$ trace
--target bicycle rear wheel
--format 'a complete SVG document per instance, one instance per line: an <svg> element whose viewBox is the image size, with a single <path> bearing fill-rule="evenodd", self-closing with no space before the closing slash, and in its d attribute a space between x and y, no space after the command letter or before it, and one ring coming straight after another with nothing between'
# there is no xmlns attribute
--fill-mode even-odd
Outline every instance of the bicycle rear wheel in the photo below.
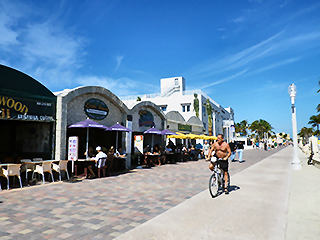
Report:
<svg viewBox="0 0 320 240"><path fill-rule="evenodd" d="M209 190L210 194L213 198L217 196L218 194L219 189L218 176L217 174L213 173L210 178L209 181Z"/></svg>

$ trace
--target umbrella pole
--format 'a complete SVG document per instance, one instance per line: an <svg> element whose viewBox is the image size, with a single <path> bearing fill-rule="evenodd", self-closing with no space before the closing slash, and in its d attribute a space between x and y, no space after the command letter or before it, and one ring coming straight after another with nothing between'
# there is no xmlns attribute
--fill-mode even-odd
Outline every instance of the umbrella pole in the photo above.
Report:
<svg viewBox="0 0 320 240"><path fill-rule="evenodd" d="M89 159L89 156L88 153L89 155L88 150L88 146L89 132L89 128L87 128L87 132L86 143L86 159Z"/></svg>
<svg viewBox="0 0 320 240"><path fill-rule="evenodd" d="M116 131L116 150L117 152L118 144L118 131Z"/></svg>
<svg viewBox="0 0 320 240"><path fill-rule="evenodd" d="M154 138L154 134L152 134L152 142L151 151L153 154L153 148Z"/></svg>

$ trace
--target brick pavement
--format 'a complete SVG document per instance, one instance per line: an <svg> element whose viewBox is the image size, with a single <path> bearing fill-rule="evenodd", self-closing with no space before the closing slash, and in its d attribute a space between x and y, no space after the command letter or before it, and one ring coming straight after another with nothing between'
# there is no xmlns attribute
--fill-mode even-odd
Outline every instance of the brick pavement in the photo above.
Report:
<svg viewBox="0 0 320 240"><path fill-rule="evenodd" d="M201 160L196 162L190 162L165 165L148 169L138 169L132 170L127 173L116 176L73 183L62 182L46 184L38 186L26 187L22 189L5 190L0 193L0 239L108 239L112 239L145 222L199 193L207 189L207 184L210 173L206 161ZM244 155L245 163L231 163L230 168L231 176L279 150L279 149L266 152L262 150L245 150Z"/></svg>

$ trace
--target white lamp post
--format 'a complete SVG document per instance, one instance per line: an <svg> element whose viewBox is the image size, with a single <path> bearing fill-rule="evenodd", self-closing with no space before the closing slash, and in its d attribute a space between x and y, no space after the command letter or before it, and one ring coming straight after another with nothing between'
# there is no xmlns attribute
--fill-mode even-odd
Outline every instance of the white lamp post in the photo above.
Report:
<svg viewBox="0 0 320 240"><path fill-rule="evenodd" d="M288 93L289 93L291 99L292 109L292 128L293 138L294 150L294 154L292 164L292 169L296 170L300 170L301 168L301 164L300 160L298 156L298 149L297 132L297 128L296 111L295 104L294 106L296 93L297 92L296 87L294 84L291 84L288 89Z"/></svg>

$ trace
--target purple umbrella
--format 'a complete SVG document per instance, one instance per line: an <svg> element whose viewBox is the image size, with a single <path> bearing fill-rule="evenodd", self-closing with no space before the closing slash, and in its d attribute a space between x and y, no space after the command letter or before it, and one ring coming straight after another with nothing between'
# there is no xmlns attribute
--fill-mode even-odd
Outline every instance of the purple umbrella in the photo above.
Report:
<svg viewBox="0 0 320 240"><path fill-rule="evenodd" d="M160 132L162 133L160 134L165 135L178 135L176 133L172 132L167 129L164 130ZM167 141L167 136L166 138L166 143Z"/></svg>
<svg viewBox="0 0 320 240"><path fill-rule="evenodd" d="M118 133L119 131L126 132L131 132L133 131L121 125L117 122L117 124L115 124L108 129L106 130L116 131L116 149L117 151L118 143Z"/></svg>
<svg viewBox="0 0 320 240"><path fill-rule="evenodd" d="M144 134L152 134L152 140L151 151L153 151L153 150L154 134L161 135L162 135L162 132L159 130L155 128L154 129L154 125L153 127L145 131Z"/></svg>
<svg viewBox="0 0 320 240"><path fill-rule="evenodd" d="M167 129L164 130L160 132L162 133L160 134L165 135L178 135L176 133L172 132Z"/></svg>
<svg viewBox="0 0 320 240"><path fill-rule="evenodd" d="M70 125L68 128L87 128L87 132L86 147L86 158L88 158L88 152L89 134L89 128L94 128L109 129L109 128L90 119L86 119L86 120Z"/></svg>

